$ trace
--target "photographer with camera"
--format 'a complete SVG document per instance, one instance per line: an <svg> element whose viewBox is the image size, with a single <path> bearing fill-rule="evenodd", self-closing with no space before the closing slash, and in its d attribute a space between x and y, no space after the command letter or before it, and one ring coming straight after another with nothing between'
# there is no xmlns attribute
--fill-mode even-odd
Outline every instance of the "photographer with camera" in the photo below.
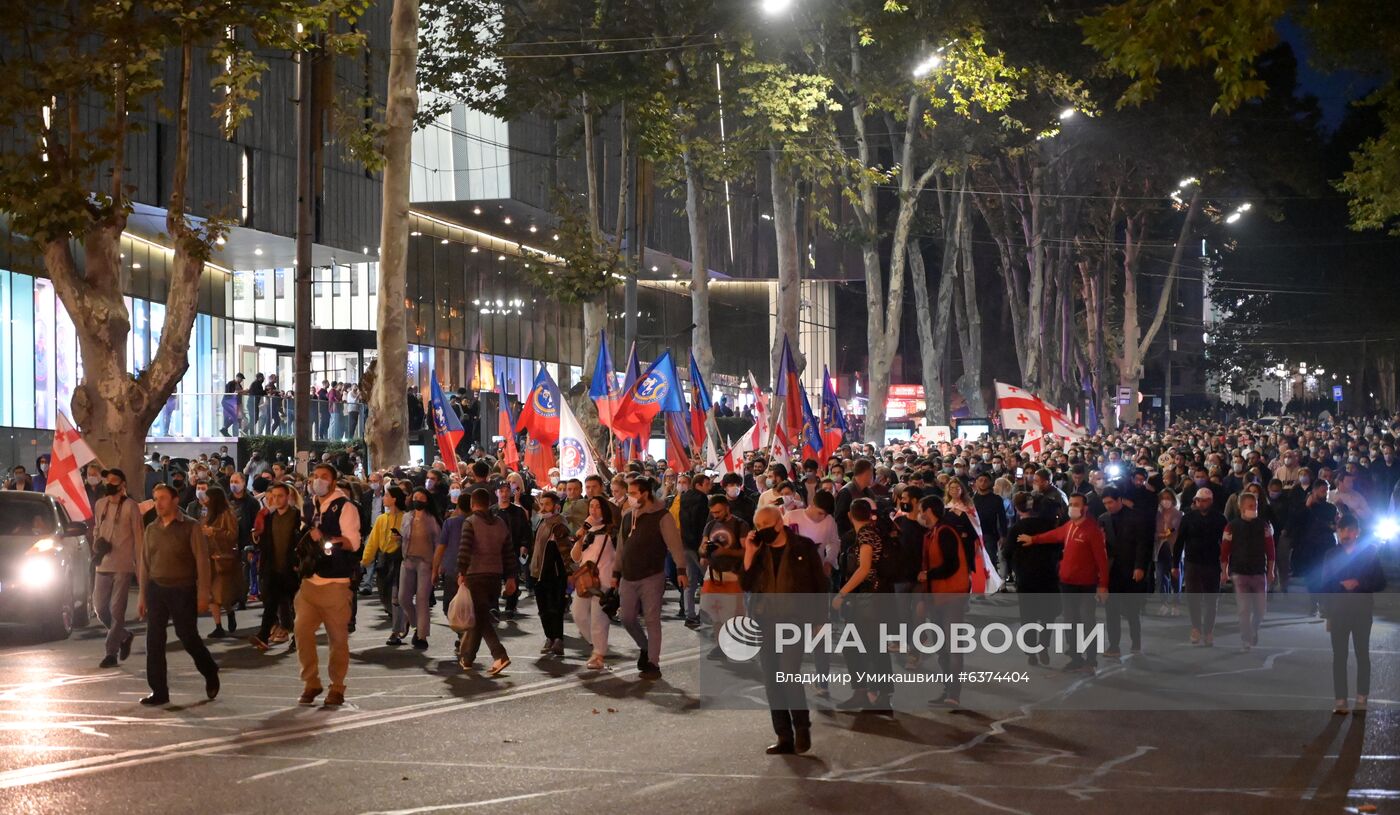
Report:
<svg viewBox="0 0 1400 815"><path fill-rule="evenodd" d="M760 623L765 643L775 642L774 630L777 622L803 622L798 617L807 617L807 622L817 623L824 608L807 608L799 597L794 603L773 595L825 595L829 586L820 551L814 542L783 526L782 513L776 506L758 508L754 520L754 530L743 538L742 586L752 595L750 615ZM804 686L778 680L778 672L794 672L802 668L802 649L790 648L780 651L764 646L759 655L772 724L779 741L765 749L769 755L806 753L811 745L811 724Z"/></svg>
<svg viewBox="0 0 1400 815"><path fill-rule="evenodd" d="M96 503L94 510L96 521L92 557L96 564L93 600L99 619L106 628L105 655L99 667L112 668L129 656L134 635L124 627L130 589L134 579L140 583L141 560L137 557L139 543L143 538L142 514L138 502L128 496L124 471L113 468L104 472L103 496Z"/></svg>
<svg viewBox="0 0 1400 815"><path fill-rule="evenodd" d="M709 497L709 519L702 533L698 553L703 576L699 606L711 617L713 633L717 640L720 631L728 620L743 613L743 592L740 581L743 553L742 542L752 529L750 523L735 513L728 494L716 494ZM708 655L708 659L717 660L724 658L717 643Z"/></svg>

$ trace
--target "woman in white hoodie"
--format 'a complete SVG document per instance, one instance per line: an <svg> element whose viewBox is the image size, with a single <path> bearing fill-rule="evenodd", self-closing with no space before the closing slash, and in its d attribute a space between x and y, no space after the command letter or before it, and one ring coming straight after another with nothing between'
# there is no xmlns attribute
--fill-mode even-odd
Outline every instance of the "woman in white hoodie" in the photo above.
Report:
<svg viewBox="0 0 1400 815"><path fill-rule="evenodd" d="M581 528L570 555L575 564L592 563L596 565L599 583L586 597L576 590L572 603L572 615L583 639L591 645L592 651L586 667L591 670L602 670L608 647L608 637L611 620L601 607L602 593L614 588L614 560L616 553L614 507L606 498L599 496L588 499L588 516Z"/></svg>

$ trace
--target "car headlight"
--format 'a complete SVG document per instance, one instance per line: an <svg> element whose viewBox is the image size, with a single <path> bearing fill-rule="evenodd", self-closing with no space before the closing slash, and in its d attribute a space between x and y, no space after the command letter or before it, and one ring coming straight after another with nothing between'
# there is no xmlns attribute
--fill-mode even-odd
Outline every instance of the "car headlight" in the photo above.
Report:
<svg viewBox="0 0 1400 815"><path fill-rule="evenodd" d="M58 564L54 559L42 554L36 555L32 554L24 558L20 566L18 578L21 585L27 588L37 590L46 588L53 584L58 578Z"/></svg>

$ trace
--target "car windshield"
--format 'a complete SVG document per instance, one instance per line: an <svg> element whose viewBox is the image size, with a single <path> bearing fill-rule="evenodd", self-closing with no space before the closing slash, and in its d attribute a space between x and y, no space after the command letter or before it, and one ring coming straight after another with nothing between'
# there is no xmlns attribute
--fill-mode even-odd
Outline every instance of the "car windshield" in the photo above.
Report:
<svg viewBox="0 0 1400 815"><path fill-rule="evenodd" d="M46 499L30 494L5 491L0 491L0 535L51 535L57 531L54 512Z"/></svg>

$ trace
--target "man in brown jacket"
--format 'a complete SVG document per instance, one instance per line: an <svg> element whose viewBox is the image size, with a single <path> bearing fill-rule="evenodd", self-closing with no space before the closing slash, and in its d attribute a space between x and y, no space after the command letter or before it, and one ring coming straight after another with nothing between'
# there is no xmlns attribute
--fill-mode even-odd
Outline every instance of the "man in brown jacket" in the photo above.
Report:
<svg viewBox="0 0 1400 815"><path fill-rule="evenodd" d="M175 491L166 484L158 484L153 490L157 519L145 529L141 555L144 564L139 572L141 589L138 611L140 617L147 618L147 680L152 692L140 700L141 704L151 706L165 705L170 702L165 651L168 624L173 622L177 637L206 681L206 693L209 700L216 697L220 687L218 667L199 634L196 625L197 615L207 610L210 602L210 555L198 523L180 512Z"/></svg>
<svg viewBox="0 0 1400 815"><path fill-rule="evenodd" d="M490 514L491 493L483 488L477 488L471 493L470 504L472 512L463 523L458 559L458 585L470 592L476 623L462 637L458 662L464 671L471 671L479 648L484 638L494 661L488 671L488 676L497 676L510 665L510 659L497 634L493 614L504 582L506 594L512 594L516 587L515 573L517 564L512 537L506 523Z"/></svg>

